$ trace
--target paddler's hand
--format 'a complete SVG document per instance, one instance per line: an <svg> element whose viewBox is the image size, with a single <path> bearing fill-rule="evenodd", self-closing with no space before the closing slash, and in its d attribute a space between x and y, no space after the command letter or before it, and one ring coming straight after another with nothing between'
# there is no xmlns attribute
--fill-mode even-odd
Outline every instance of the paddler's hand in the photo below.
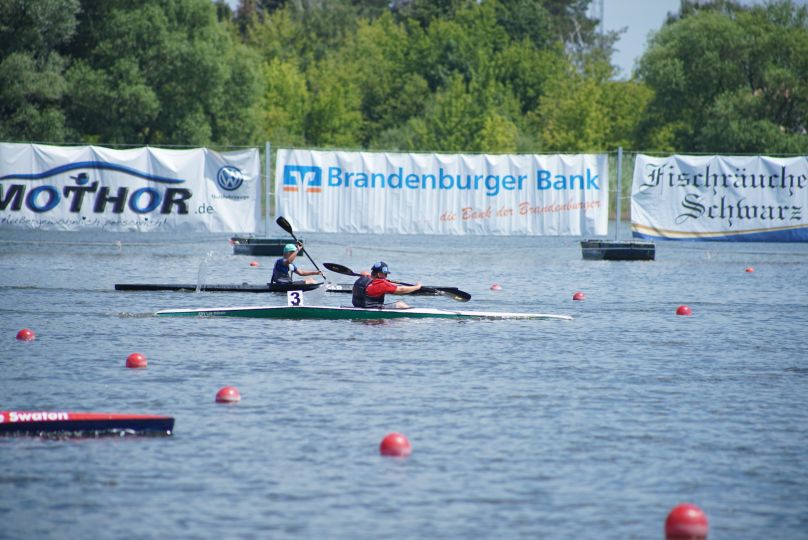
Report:
<svg viewBox="0 0 808 540"><path fill-rule="evenodd" d="M417 282L414 284L415 290L418 290L422 288L422 284L419 282Z"/></svg>

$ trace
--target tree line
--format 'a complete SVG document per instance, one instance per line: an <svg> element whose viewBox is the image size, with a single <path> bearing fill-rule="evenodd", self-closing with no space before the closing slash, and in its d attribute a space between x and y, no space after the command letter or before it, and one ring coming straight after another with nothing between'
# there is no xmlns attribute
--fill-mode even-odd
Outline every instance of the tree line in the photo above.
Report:
<svg viewBox="0 0 808 540"><path fill-rule="evenodd" d="M598 21L588 15L589 0L241 0L234 9L223 0L0 0L0 140L62 143L156 145L261 145L266 139L276 147L333 147L374 150L508 153L602 151L622 147L645 151L740 153L804 153L808 152L808 8L787 0L749 7L731 0L685 1L651 38L630 79L620 79L611 59L618 33L598 33Z"/></svg>

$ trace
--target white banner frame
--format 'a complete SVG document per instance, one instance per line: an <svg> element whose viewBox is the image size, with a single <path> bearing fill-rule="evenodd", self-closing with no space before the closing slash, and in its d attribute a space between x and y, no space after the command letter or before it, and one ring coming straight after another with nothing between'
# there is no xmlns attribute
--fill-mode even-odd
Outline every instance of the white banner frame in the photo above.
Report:
<svg viewBox="0 0 808 540"><path fill-rule="evenodd" d="M276 153L275 188L275 215L284 215L302 232L406 234L571 235L606 235L608 230L609 192L608 156L604 154L546 155L429 154L326 151L299 149L278 149Z"/></svg>
<svg viewBox="0 0 808 540"><path fill-rule="evenodd" d="M12 143L0 143L0 227L49 230L78 230L99 229L113 231L205 232L254 233L260 218L260 157L256 148L221 153L205 148L179 150L147 147L121 150L95 146L60 146Z"/></svg>
<svg viewBox="0 0 808 540"><path fill-rule="evenodd" d="M808 158L803 156L786 158L759 156L711 156L677 155L660 157L638 154L635 161L631 200L632 232L634 237L649 239L784 242L808 242Z"/></svg>

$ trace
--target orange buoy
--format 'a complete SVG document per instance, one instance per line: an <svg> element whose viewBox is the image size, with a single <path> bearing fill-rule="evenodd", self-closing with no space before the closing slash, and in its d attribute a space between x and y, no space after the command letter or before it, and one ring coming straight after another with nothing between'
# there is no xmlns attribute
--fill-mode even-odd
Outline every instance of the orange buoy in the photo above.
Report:
<svg viewBox="0 0 808 540"><path fill-rule="evenodd" d="M490 290L495 291L500 291L502 290L502 286L496 283L495 283L491 285Z"/></svg>
<svg viewBox="0 0 808 540"><path fill-rule="evenodd" d="M746 273L752 273L756 270L754 268L750 266L751 267L747 267L745 270Z"/></svg>
<svg viewBox="0 0 808 540"><path fill-rule="evenodd" d="M216 402L223 403L232 403L239 402L241 398L239 390L235 387L231 386L225 386L218 391L216 395Z"/></svg>
<svg viewBox="0 0 808 540"><path fill-rule="evenodd" d="M145 356L140 353L135 352L129 355L126 360L126 367L129 368L139 369L146 368L148 364Z"/></svg>
<svg viewBox="0 0 808 540"><path fill-rule="evenodd" d="M676 314L682 316L688 316L692 315L692 311L691 308L685 305L681 305L676 309Z"/></svg>
<svg viewBox="0 0 808 540"><path fill-rule="evenodd" d="M665 534L666 540L703 540L707 538L708 530L708 520L705 514L697 505L686 503L675 506L668 515L665 524Z"/></svg>
<svg viewBox="0 0 808 540"><path fill-rule="evenodd" d="M259 265L260 264L256 261L252 261L248 264L252 267L258 267Z"/></svg>
<svg viewBox="0 0 808 540"><path fill-rule="evenodd" d="M382 456L402 457L406 457L410 455L412 451L412 447L407 437L399 433L393 432L384 437L380 444L380 452Z"/></svg>
<svg viewBox="0 0 808 540"><path fill-rule="evenodd" d="M27 328L25 328L18 331L16 335L16 339L22 341L33 341L36 337L34 332Z"/></svg>
<svg viewBox="0 0 808 540"><path fill-rule="evenodd" d="M585 300L585 295L582 291L578 291L573 294L572 300L577 301L581 301Z"/></svg>

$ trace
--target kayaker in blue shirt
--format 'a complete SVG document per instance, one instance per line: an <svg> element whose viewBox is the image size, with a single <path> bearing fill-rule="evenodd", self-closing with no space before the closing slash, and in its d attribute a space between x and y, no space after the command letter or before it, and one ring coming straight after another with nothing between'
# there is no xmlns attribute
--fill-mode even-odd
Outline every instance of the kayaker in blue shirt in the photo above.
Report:
<svg viewBox="0 0 808 540"><path fill-rule="evenodd" d="M272 273L271 283L289 283L293 281L293 273L302 276L306 276L322 275L321 271L307 271L299 269L293 262L296 258L298 253L302 250L303 244L300 240L297 244L288 244L284 246L283 257L276 260ZM307 276L305 283L314 283L317 281Z"/></svg>

